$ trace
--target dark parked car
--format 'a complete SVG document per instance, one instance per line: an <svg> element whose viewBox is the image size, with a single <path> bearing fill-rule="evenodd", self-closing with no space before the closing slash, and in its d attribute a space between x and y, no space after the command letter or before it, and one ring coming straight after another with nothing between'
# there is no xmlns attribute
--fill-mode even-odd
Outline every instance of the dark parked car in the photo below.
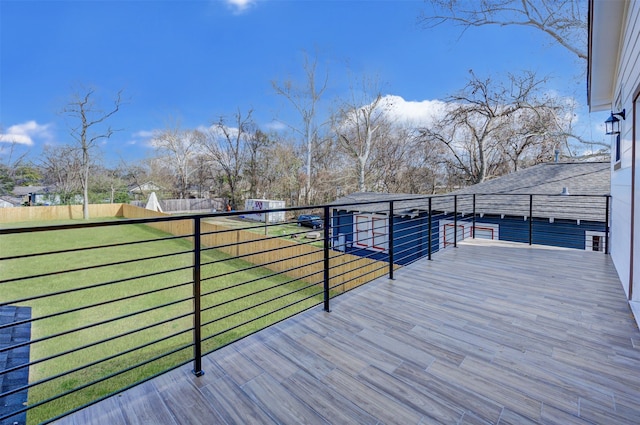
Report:
<svg viewBox="0 0 640 425"><path fill-rule="evenodd" d="M318 228L322 228L323 224L323 221L321 217L317 215L300 215L297 220L298 226L302 226L309 227L314 229Z"/></svg>

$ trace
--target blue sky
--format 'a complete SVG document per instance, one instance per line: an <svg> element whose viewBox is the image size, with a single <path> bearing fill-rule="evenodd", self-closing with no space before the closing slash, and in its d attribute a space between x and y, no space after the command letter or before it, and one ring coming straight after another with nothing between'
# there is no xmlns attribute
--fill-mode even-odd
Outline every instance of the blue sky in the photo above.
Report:
<svg viewBox="0 0 640 425"><path fill-rule="evenodd" d="M384 94L402 97L413 108L444 97L464 87L471 68L478 76L498 76L527 69L552 78L548 89L576 98L581 106L580 119L588 133L595 129L595 139L603 140L598 127L605 117L587 115L584 64L532 28L490 27L471 29L461 35L461 28L446 24L429 30L418 25L418 14L430 5L418 0L307 1L303 0L204 0L66 1L0 0L0 145L6 158L9 139L20 143L18 147L35 160L44 144L63 144L71 141L62 110L73 91L82 86L94 86L100 103L106 108L116 92L123 89L127 102L110 122L118 130L101 148L107 162L135 161L151 154L148 135L178 120L185 129L210 125L220 117L253 108L256 121L262 128L269 129L275 119L293 123L297 117L283 98L276 95L270 83L288 78L303 82L302 61L304 51L317 56L320 72L329 71L328 87L321 109L327 114L334 99L349 93L349 74L375 76L382 82Z"/></svg>

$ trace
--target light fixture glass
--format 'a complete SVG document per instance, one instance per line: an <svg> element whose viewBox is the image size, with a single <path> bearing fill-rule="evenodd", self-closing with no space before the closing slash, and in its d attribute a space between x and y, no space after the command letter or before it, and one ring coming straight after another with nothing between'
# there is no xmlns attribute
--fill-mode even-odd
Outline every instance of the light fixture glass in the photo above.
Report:
<svg viewBox="0 0 640 425"><path fill-rule="evenodd" d="M618 116L625 120L626 116L625 109L622 110L622 111L615 113L612 110L610 117L605 120L606 135L611 135L620 134L620 120Z"/></svg>
<svg viewBox="0 0 640 425"><path fill-rule="evenodd" d="M605 121L606 134L608 135L612 135L620 133L619 132L620 124L620 120L612 114L611 114L609 118Z"/></svg>

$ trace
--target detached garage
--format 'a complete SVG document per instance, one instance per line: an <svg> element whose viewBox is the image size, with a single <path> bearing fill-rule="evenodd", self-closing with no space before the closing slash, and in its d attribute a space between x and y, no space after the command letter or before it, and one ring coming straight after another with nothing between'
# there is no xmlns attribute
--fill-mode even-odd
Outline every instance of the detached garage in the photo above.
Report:
<svg viewBox="0 0 640 425"><path fill-rule="evenodd" d="M608 243L609 188L609 164L600 162L583 163L556 163L542 164L445 195L433 196L360 192L335 200L332 212L333 249L388 262L391 253L396 264L406 264L451 246L464 239L470 237L546 245L606 252Z"/></svg>

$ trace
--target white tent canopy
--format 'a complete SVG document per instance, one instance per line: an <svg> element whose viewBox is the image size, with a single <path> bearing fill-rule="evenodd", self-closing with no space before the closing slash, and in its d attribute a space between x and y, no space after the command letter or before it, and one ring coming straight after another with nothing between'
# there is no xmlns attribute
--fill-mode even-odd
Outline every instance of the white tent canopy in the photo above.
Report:
<svg viewBox="0 0 640 425"><path fill-rule="evenodd" d="M162 208L160 205L156 195L155 192L152 192L149 197L148 201L145 208L149 210L160 212L163 212Z"/></svg>

